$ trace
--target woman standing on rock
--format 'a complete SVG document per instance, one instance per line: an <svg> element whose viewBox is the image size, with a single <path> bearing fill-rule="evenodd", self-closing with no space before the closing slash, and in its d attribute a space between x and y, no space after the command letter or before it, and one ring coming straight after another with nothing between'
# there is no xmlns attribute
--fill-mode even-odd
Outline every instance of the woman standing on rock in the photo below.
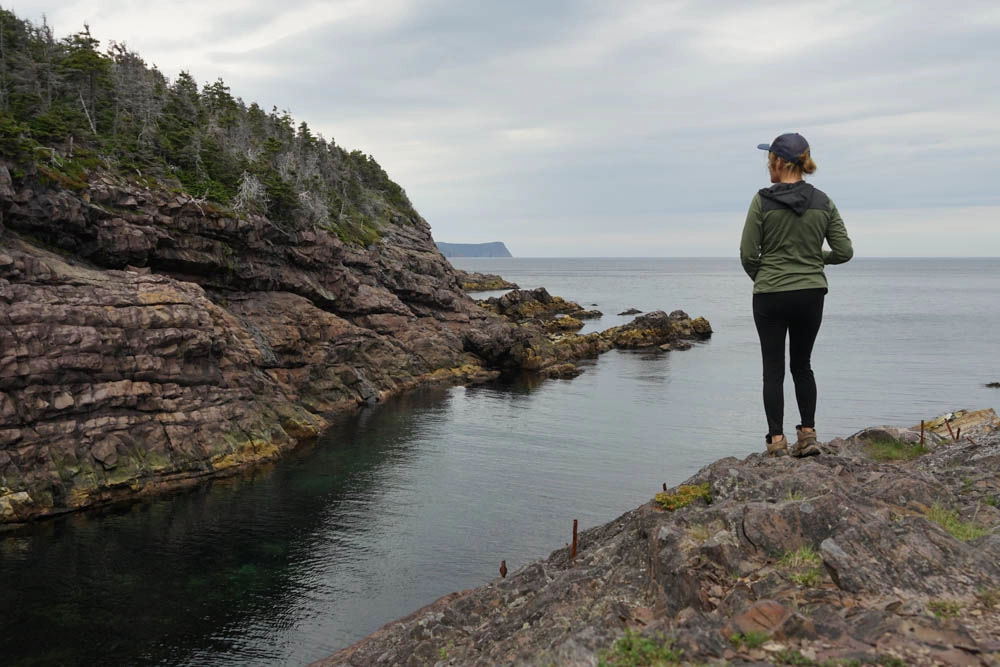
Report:
<svg viewBox="0 0 1000 667"><path fill-rule="evenodd" d="M772 186L760 190L752 199L743 231L740 252L742 266L753 281L753 314L760 341L763 364L763 400L768 429L766 443L769 456L784 456L790 452L783 432L785 347L786 331L789 339L790 369L794 383L801 424L796 427L797 439L791 450L793 456L801 457L820 454L815 432L816 385L810 362L813 345L820 327L827 284L824 265L846 263L853 255L852 244L837 208L826 194L802 180L804 174L812 174L816 169L808 143L799 133L780 134L771 144L762 144L757 147L768 151L768 167ZM823 250L824 239L831 249Z"/></svg>

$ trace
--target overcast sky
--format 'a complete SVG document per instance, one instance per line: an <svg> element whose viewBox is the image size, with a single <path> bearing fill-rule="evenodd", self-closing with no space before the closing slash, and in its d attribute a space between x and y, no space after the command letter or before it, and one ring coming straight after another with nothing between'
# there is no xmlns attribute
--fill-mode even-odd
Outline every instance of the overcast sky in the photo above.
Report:
<svg viewBox="0 0 1000 667"><path fill-rule="evenodd" d="M78 31L86 22L105 48L109 40L123 42L172 79L183 69L204 85L221 77L243 101L286 110L337 145L370 153L406 191L440 242L504 241L515 256L722 256L736 254L747 205L756 189L766 186L765 154L755 146L789 130L806 135L819 169L809 180L828 193L841 210L859 256L1000 256L1000 2L900 2L874 0L799 2L603 0L334 0L325 2L237 0L19 0L2 6L36 23L45 16L59 38Z"/></svg>

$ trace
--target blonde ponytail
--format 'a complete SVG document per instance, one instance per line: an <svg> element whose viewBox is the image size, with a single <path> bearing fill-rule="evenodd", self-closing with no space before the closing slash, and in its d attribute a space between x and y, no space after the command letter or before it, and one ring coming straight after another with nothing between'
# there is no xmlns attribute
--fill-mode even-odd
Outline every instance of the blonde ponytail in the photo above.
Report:
<svg viewBox="0 0 1000 667"><path fill-rule="evenodd" d="M806 174L811 174L815 172L817 168L815 161L811 157L809 148L803 154L798 157L801 164L801 171Z"/></svg>
<svg viewBox="0 0 1000 667"><path fill-rule="evenodd" d="M800 178L804 174L812 174L817 170L817 166L815 162L811 157L809 149L806 149L799 157L799 164L793 163L780 158L773 152L768 153L768 166L772 168L778 159L782 159L783 164L782 169L796 177Z"/></svg>

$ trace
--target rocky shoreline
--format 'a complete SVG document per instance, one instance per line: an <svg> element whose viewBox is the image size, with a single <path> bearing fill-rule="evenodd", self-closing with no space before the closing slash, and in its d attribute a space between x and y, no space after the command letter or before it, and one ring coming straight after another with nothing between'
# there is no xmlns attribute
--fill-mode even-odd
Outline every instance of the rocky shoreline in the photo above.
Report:
<svg viewBox="0 0 1000 667"><path fill-rule="evenodd" d="M825 443L821 456L771 459L761 454L723 459L705 467L677 489L665 489L647 504L580 535L575 559L569 546L479 588L450 594L314 665L637 665L647 664L818 665L999 665L1000 653L1000 420L992 409L973 413L957 412L913 428L879 427Z"/></svg>
<svg viewBox="0 0 1000 667"><path fill-rule="evenodd" d="M462 290L460 275L435 247L428 223L414 213L388 214L370 245L343 241L334 230L317 226L283 227L260 215L238 216L204 201L111 174L91 174L85 188L72 190L43 184L0 162L0 528L66 512L123 502L187 486L272 460L324 431L331 416L418 386L483 382L507 371L527 370L561 378L578 373L574 362L616 347L667 346L680 350L711 335L711 326L701 318L655 313L616 330L579 336L551 323L566 324L556 310L519 320L486 311Z"/></svg>

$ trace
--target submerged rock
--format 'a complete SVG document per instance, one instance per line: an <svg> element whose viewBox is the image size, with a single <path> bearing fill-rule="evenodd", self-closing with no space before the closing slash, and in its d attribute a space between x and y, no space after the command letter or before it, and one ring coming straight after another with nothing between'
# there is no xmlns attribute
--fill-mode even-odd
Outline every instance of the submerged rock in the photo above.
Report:
<svg viewBox="0 0 1000 667"><path fill-rule="evenodd" d="M580 535L577 558L571 560L568 546L481 587L449 595L314 665L370 665L417 664L425 660L444 665L588 665L623 654L622 642L641 635L649 645L668 645L684 664L819 664L996 665L1000 659L1000 424L992 411L980 414L976 443L925 438L927 453L899 463L880 462L872 458L875 428L826 444L820 457L771 459L757 452L743 459L726 458L705 467L678 489L664 491L662 500L686 498L670 512L655 500Z"/></svg>

